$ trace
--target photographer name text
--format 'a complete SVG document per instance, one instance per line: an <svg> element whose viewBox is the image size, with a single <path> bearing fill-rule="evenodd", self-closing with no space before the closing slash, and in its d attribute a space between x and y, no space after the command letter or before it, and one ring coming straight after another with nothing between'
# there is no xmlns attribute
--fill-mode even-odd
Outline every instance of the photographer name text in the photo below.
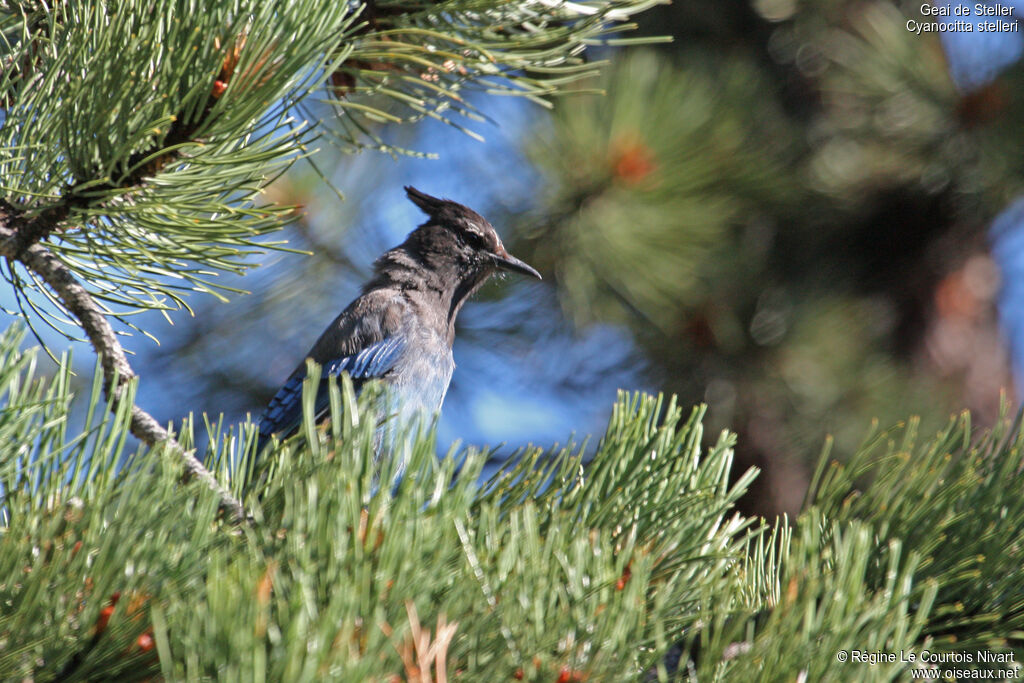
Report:
<svg viewBox="0 0 1024 683"><path fill-rule="evenodd" d="M909 663L944 664L952 663L956 664L997 663L1011 664L1016 662L1014 652L973 651L955 652L935 652L924 649L919 652L902 650L895 652L858 650L849 650L847 654L848 661L852 663L862 663L872 665L884 663L895 663L900 662Z"/></svg>
<svg viewBox="0 0 1024 683"><path fill-rule="evenodd" d="M1021 678L1021 664L1016 661L1014 653L983 650L959 651L904 650L886 651L853 649L837 651L835 656L838 662L870 666L905 665L912 680L963 680L974 679L997 680L1017 680Z"/></svg>

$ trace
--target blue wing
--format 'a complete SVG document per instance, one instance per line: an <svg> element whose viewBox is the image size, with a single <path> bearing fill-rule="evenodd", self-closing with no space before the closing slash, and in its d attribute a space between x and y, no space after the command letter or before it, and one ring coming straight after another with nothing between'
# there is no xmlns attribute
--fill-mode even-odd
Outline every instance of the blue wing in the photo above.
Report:
<svg viewBox="0 0 1024 683"><path fill-rule="evenodd" d="M327 412L329 404L328 377L337 376L346 371L353 380L357 395L363 383L368 380L382 378L395 366L405 347L405 337L392 336L366 347L353 355L341 357L323 364L322 375L315 400L315 412L317 421ZM302 388L306 373L304 364L281 388L269 403L259 420L259 449L260 451L274 433L284 438L295 432L300 424L302 415Z"/></svg>

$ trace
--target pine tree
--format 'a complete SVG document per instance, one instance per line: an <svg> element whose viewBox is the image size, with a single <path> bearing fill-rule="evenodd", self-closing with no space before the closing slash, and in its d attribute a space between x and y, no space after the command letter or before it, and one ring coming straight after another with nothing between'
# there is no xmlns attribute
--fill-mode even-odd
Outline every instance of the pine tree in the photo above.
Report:
<svg viewBox="0 0 1024 683"><path fill-rule="evenodd" d="M433 433L409 440L408 470L392 490L378 485L394 475L374 465L374 423L359 417L373 390L356 400L347 379L332 384L329 427L304 424L303 432L257 459L252 424L160 425L134 400L138 381L118 338L138 311L186 309L191 291L226 296L217 276L245 271L276 230L295 217L293 208L260 203L260 190L288 165L313 155L317 135L347 147L387 148L380 124L476 116L462 95L473 88L542 100L594 69L579 56L584 46L608 37L648 3L448 2L439 4L290 2L3 3L0 253L19 319L0 339L0 680L323 680L366 681L893 680L906 677L910 664L843 662L839 652L1022 652L1024 562L1024 438L1019 420L1003 419L979 436L964 413L932 438L920 439L916 423L869 436L850 463L838 465L825 450L800 517L770 523L734 512L756 472L732 472L735 437L727 431L705 447L700 407L686 418L674 400L623 393L592 456L580 445L520 451L502 471L478 484L489 451L464 447L438 460ZM91 385L75 396L69 353L60 353L53 376L41 371L41 348L23 350L26 328L42 324L88 340L100 355ZM719 220L701 224L695 248L713 247L735 211L787 196L762 190L776 159L751 154L733 168L750 204L733 205L723 192ZM643 183L652 163L637 140L619 136L611 170L625 183ZM666 99L675 93L671 80L653 66L634 72L637 88L663 80ZM626 294L638 308L679 294L664 286ZM686 195L654 186L661 193L685 214ZM739 93L751 82L742 70L725 84ZM715 150L730 139L711 130L706 143ZM75 405L85 409L80 428L70 416ZM711 122L726 129L738 120L712 116ZM975 660L963 668L1007 669ZM574 142L568 127L555 140Z"/></svg>
<svg viewBox="0 0 1024 683"><path fill-rule="evenodd" d="M110 322L133 328L130 316L141 311L187 309L185 294L196 291L218 294L217 274L245 271L254 253L273 244L258 240L293 218L291 208L257 202L259 190L291 163L309 154L310 139L327 131L348 147L385 146L373 129L374 121L403 122L432 117L457 125L449 112L474 117L461 92L474 88L538 99L555 92L559 85L593 72L578 54L649 3L487 5L455 3L420 5L310 2L168 2L154 4L96 2L49 8L45 2L5 7L0 22L7 47L0 100L6 105L0 168L6 194L0 207L0 253L22 317L63 329L80 327L102 359L106 391L115 398L134 374ZM172 442L168 433L143 409L134 407L131 432L148 444ZM241 504L220 487L197 459L172 446L191 473L219 491L224 503L237 518L244 514ZM317 98L333 106L335 127L297 119Z"/></svg>

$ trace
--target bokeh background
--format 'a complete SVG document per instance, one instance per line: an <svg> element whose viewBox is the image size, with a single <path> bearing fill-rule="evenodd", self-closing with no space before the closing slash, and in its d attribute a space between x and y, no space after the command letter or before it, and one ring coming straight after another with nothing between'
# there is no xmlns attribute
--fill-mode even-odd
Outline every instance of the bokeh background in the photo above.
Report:
<svg viewBox="0 0 1024 683"><path fill-rule="evenodd" d="M138 321L161 341L128 339L141 377L139 402L163 422L203 413L237 421L258 413L329 321L353 298L377 254L397 243L423 219L401 190L406 184L465 203L492 220L512 252L544 272L540 283L508 278L489 284L460 316L454 380L441 418L440 449L454 441L498 445L505 456L526 443L546 445L601 432L618 388L668 392L685 404L708 403L708 438L727 428L739 433L738 462L763 469L745 511L771 514L798 509L813 465L828 435L838 456L853 451L876 419L883 426L920 414L928 431L966 407L981 425L992 421L1024 365L1024 203L1016 203L1024 176L1024 71L1020 65L1021 34L916 34L906 22L925 21L920 3L679 0L639 16L638 36L672 36L673 42L634 48L601 48L590 56L609 61L602 77L557 100L551 110L520 100L482 97L474 102L491 120L468 124L485 142L438 122L376 131L388 143L416 155L335 149L324 139L316 168L301 162L271 187L267 199L304 208L282 237L307 255L268 251L262 268L231 283L252 293L223 303L207 297L190 300L196 315ZM83 370L92 363L83 347L77 357Z"/></svg>

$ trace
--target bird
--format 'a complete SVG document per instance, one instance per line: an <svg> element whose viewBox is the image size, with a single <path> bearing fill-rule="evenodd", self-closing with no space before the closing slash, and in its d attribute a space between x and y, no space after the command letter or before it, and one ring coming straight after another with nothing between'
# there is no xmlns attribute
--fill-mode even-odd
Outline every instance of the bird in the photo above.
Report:
<svg viewBox="0 0 1024 683"><path fill-rule="evenodd" d="M386 252L375 261L372 276L363 286L360 294L333 320L271 400L259 418L258 453L276 436L282 440L298 431L302 418L302 386L307 374L307 358L323 367L314 403L318 423L329 413L328 378L348 372L357 394L367 381L380 381L398 405L399 420L432 419L440 410L455 367L452 351L456 318L463 305L491 276L506 271L541 279L541 273L507 251L493 226L477 212L455 201L433 197L410 186L404 188L407 196L428 218L410 233L404 242Z"/></svg>

